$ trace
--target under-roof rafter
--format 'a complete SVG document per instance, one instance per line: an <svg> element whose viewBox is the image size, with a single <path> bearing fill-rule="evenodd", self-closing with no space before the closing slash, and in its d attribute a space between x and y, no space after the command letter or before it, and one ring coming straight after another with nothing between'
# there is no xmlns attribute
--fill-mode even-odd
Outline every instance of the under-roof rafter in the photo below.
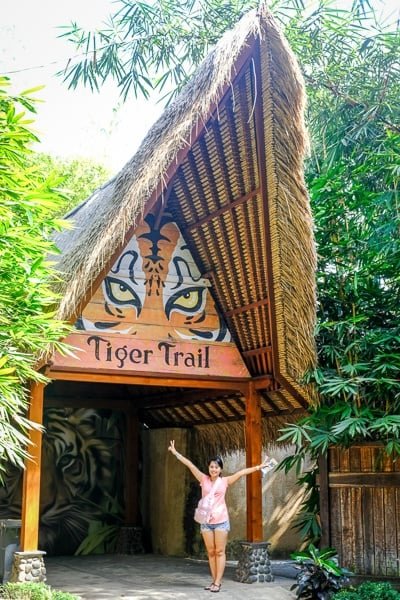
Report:
<svg viewBox="0 0 400 600"><path fill-rule="evenodd" d="M218 209L190 224L186 228L184 233L189 234L194 230L201 228L204 225L223 215L228 212L232 212L236 207L241 205L247 202L258 194L260 190L257 188L250 192L236 199L229 203L222 206Z"/></svg>
<svg viewBox="0 0 400 600"><path fill-rule="evenodd" d="M231 412L239 418L237 419L243 418L244 416L244 412L240 413L234 405L231 400L231 398L225 398L221 400L228 408L230 412Z"/></svg>
<svg viewBox="0 0 400 600"><path fill-rule="evenodd" d="M235 261L232 249L229 243L226 245L227 234L224 219L216 221L214 220L209 221L207 224L211 231L213 239L218 239L222 233L224 243L220 248L228 256L227 265L235 264ZM217 188L216 190L215 180L211 171L210 170L210 161L208 153L206 154L207 150L201 142L199 146L201 154L205 163L205 173L210 191L212 196L217 200L219 196ZM241 292L233 284L229 270L225 268L217 270L218 274L224 273L228 280L225 284L225 290L227 285L233 294L240 295L233 299L235 303L239 302L241 304L240 300ZM194 178L200 180L197 163L194 159L193 153L192 152L188 158ZM202 193L198 199L203 206L204 213L207 213L207 209L204 203L204 197ZM221 258L219 255L219 263L221 266Z"/></svg>
<svg viewBox="0 0 400 600"><path fill-rule="evenodd" d="M268 297L262 299L258 301L256 301L246 305L237 307L224 313L224 316L230 317L244 312L258 308L261 306L266 306L269 302L269 298Z"/></svg>
<svg viewBox="0 0 400 600"><path fill-rule="evenodd" d="M237 258L236 264L238 264L240 273L240 280L244 282L248 281L247 275L248 271L248 267L245 266L248 251L242 244L238 234L240 230L236 212L233 208L230 212L231 221L230 226L230 232L233 237L234 242L233 246L236 250ZM223 183L229 198L232 196L232 192L230 180L227 176L227 171L226 156L223 150L223 144L221 136L220 128L215 128L215 141L218 155L219 155L222 162ZM221 218L220 221L225 231L226 243L231 247L229 233L227 230L228 226L225 218ZM247 287L243 286L239 286L243 298L249 293Z"/></svg>
<svg viewBox="0 0 400 600"><path fill-rule="evenodd" d="M219 413L223 419L229 418L229 415L225 412L223 407L220 406L221 402L222 401L218 400L212 403L212 409Z"/></svg>

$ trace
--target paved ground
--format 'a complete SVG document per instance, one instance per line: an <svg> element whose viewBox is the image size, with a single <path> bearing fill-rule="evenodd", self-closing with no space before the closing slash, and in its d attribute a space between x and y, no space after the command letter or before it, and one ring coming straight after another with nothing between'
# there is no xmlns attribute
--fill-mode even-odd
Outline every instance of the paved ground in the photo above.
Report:
<svg viewBox="0 0 400 600"><path fill-rule="evenodd" d="M48 584L55 588L79 595L84 600L168 600L172 599L183 600L211 599L215 596L202 588L210 582L207 562L189 559L165 557L146 554L144 555L110 555L79 557L49 557L45 559L47 568ZM234 563L228 564L218 600L293 600L295 596L290 590L295 572L291 565L282 561L273 561L274 582L262 584L242 584L234 581Z"/></svg>

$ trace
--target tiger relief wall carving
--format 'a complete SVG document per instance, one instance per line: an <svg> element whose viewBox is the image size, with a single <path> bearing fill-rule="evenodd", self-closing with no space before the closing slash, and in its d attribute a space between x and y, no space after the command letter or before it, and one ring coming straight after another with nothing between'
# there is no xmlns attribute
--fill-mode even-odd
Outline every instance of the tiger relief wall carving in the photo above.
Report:
<svg viewBox="0 0 400 600"><path fill-rule="evenodd" d="M247 376L248 372L225 324L217 310L210 292L210 282L202 276L178 228L169 215L165 215L160 219L150 213L138 227L76 322L76 331L66 340L78 349L75 357L54 355L53 368L78 368L86 370L102 370L120 372L181 374L240 377Z"/></svg>
<svg viewBox="0 0 400 600"><path fill-rule="evenodd" d="M73 409L67 408L49 408L44 410L44 431L42 449L42 471L40 497L40 515L39 548L51 554L73 554L79 550L83 552L104 551L112 545L113 525L120 523L122 508L122 493L123 427L121 413L108 410ZM12 466L8 471L3 484L0 488L0 518L21 518L21 508L22 472Z"/></svg>

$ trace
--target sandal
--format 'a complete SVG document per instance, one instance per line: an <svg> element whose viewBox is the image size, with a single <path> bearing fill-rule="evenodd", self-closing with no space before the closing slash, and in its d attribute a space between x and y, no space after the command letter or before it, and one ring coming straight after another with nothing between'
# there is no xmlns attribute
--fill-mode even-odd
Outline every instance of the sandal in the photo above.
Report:
<svg viewBox="0 0 400 600"><path fill-rule="evenodd" d="M210 583L206 588L205 586L204 590L210 591L212 586L214 585L214 582Z"/></svg>
<svg viewBox="0 0 400 600"><path fill-rule="evenodd" d="M217 584L213 583L210 587L209 591L215 593L219 592L221 587L221 584Z"/></svg>

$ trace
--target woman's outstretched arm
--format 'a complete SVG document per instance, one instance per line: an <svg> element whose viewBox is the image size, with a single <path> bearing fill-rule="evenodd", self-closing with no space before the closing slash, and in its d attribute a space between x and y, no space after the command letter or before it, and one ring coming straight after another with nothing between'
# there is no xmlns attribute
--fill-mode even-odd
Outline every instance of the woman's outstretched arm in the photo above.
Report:
<svg viewBox="0 0 400 600"><path fill-rule="evenodd" d="M178 460L188 468L196 479L200 482L205 475L188 459L178 452L175 447L175 441L171 439L168 449Z"/></svg>
<svg viewBox="0 0 400 600"><path fill-rule="evenodd" d="M245 468L238 471L227 477L227 479L228 485L232 485L234 483L243 476L247 475L260 470L267 465L270 458L267 456L261 464L256 466L252 467Z"/></svg>

